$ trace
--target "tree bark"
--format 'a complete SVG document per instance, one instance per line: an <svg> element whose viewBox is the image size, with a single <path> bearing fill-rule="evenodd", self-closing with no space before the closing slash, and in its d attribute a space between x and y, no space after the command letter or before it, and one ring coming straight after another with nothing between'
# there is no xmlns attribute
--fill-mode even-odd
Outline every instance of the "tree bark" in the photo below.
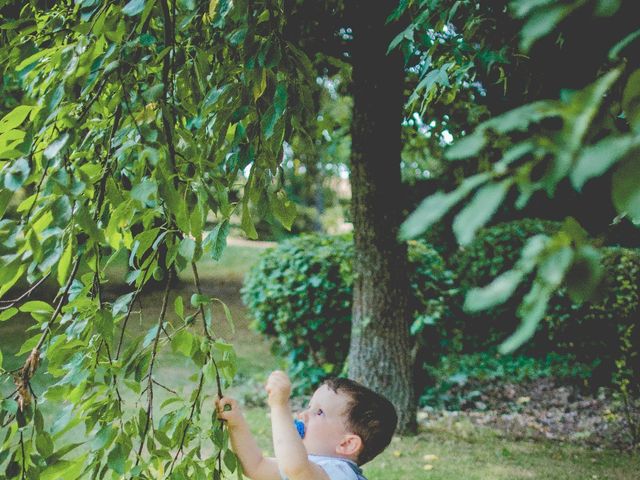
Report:
<svg viewBox="0 0 640 480"><path fill-rule="evenodd" d="M351 2L361 13L354 16L352 60L353 70L352 92L354 101L353 109L351 167L352 209L355 237L353 320L349 359L349 376L386 396L396 407L399 419L398 431L402 433L415 432L417 399L415 392L409 326L411 315L408 305L409 292L407 248L397 240L403 200L400 169L404 71L402 58L397 52L387 55L388 46L395 33L385 22L395 2L362 2Z"/></svg>

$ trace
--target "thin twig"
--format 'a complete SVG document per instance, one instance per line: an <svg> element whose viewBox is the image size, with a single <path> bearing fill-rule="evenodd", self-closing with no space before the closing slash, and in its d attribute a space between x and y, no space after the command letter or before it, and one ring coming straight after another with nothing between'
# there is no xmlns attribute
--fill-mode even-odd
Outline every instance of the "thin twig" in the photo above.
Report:
<svg viewBox="0 0 640 480"><path fill-rule="evenodd" d="M152 379L153 383L166 390L173 394L178 395L178 393L174 390L173 390L157 381L154 379Z"/></svg>
<svg viewBox="0 0 640 480"><path fill-rule="evenodd" d="M32 212L34 208L37 203L41 190L42 185L48 171L49 166L51 162L50 158L46 163L42 175L36 188L35 198L30 206L24 221L25 226L29 222Z"/></svg>
<svg viewBox="0 0 640 480"><path fill-rule="evenodd" d="M199 398L204 382L204 374L205 373L201 372L198 386L195 399L193 401L191 407L190 415L188 420L184 428L182 433L180 445L171 463L169 471L170 476L178 457L183 450L186 437L189 427L192 421L196 406L198 402Z"/></svg>
<svg viewBox="0 0 640 480"><path fill-rule="evenodd" d="M0 307L0 311L2 311L10 308L22 300L29 297L37 288L39 286L48 278L51 272L49 272L39 280L32 286L26 291L18 297L14 299L8 300L0 300L0 304L6 304L1 306Z"/></svg>
<svg viewBox="0 0 640 480"><path fill-rule="evenodd" d="M129 304L129 306L122 327L115 359L118 360L120 356L123 339L127 324L133 309L134 304L138 298L140 293L145 285L148 278L148 274L150 273L150 267L154 261L152 260L144 271L143 275L143 279L140 285L136 291L135 290L134 296Z"/></svg>
<svg viewBox="0 0 640 480"><path fill-rule="evenodd" d="M23 433L21 430L20 435L20 443L22 455L22 476L21 476L23 480L26 478L25 465L25 453L24 446Z"/></svg>
<svg viewBox="0 0 640 480"><path fill-rule="evenodd" d="M146 438L152 420L153 396L153 369L157 354L157 349L160 337L161 327L164 322L166 314L169 294L171 289L172 277L173 272L170 269L167 279L163 296L162 305L158 320L158 326L154 340L152 354L147 375L148 379L147 390L147 400L146 419L144 429L141 438L141 442L137 454L135 465L136 467L139 463Z"/></svg>
<svg viewBox="0 0 640 480"><path fill-rule="evenodd" d="M45 331L43 333L35 349L39 351L46 339L46 338L51 331L51 327L57 318L61 311L64 301L68 294L72 284L78 271L82 255L80 254L76 260L64 290L63 294L62 294L54 312L53 313Z"/></svg>

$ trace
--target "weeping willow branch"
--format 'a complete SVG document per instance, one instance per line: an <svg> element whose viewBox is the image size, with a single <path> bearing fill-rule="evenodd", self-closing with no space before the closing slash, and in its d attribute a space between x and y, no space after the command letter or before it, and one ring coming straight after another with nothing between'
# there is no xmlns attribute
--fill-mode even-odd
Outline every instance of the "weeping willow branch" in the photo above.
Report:
<svg viewBox="0 0 640 480"><path fill-rule="evenodd" d="M218 367L212 354L210 357L214 365L216 376L217 392L218 398L222 398L223 394L222 393L221 379L219 373ZM194 276L194 280L197 291L199 295L202 295L202 290L199 277L198 271L195 262L191 263ZM200 312L202 316L204 329L206 335L209 340L213 340L212 336L208 330L208 327L206 322L206 318L204 310L204 306L200 303Z"/></svg>
<svg viewBox="0 0 640 480"><path fill-rule="evenodd" d="M146 418L143 432L141 436L141 442L137 452L137 456L135 466L139 464L146 437L152 420L153 396L153 370L157 355L157 349L162 328L166 315L169 294L170 294L173 272L170 268L168 275L163 296L161 311L160 311L157 328L153 344L153 348L147 376L147 401Z"/></svg>
<svg viewBox="0 0 640 480"><path fill-rule="evenodd" d="M169 474L171 474L173 470L175 464L177 460L183 449L187 434L189 426L191 425L195 410L203 387L204 381L204 374L205 373L201 372L195 398L192 403L191 408L190 415L188 420L184 428L182 433L180 445L171 463L169 470Z"/></svg>
<svg viewBox="0 0 640 480"><path fill-rule="evenodd" d="M118 360L120 356L124 335L128 321L132 312L133 306L138 298L148 278L149 273L151 272L150 268L153 263L153 259L147 266L144 271L143 275L143 279L140 285L136 290L132 299L129 304L125 318L122 327L120 335L115 359ZM157 255L157 253L153 256Z"/></svg>

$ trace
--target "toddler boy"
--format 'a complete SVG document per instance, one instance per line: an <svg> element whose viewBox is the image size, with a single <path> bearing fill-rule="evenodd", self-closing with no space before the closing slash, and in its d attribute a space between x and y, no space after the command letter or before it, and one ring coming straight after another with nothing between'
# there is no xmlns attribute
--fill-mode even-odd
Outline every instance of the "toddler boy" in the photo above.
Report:
<svg viewBox="0 0 640 480"><path fill-rule="evenodd" d="M304 439L298 434L289 405L291 382L283 371L275 371L270 376L265 387L268 394L268 403L271 410L272 432L275 458L267 458L263 456L236 401L226 396L217 402L218 417L227 422L232 447L239 459L245 473L251 480L365 480L359 466L371 460L386 448L392 438L397 422L395 408L387 399L354 381L342 378L329 379L314 392L308 408L297 416L304 426Z"/></svg>

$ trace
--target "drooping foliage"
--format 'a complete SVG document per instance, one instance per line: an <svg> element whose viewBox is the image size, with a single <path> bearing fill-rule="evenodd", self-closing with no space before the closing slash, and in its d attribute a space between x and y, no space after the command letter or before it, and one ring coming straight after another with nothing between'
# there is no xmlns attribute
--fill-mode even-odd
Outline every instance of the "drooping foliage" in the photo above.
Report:
<svg viewBox="0 0 640 480"><path fill-rule="evenodd" d="M463 205L453 218L452 227L459 244L468 245L478 230L489 221L500 205L515 193L515 206L521 208L537 195L553 195L561 185L570 185L579 192L592 180L601 177L609 178L610 186L603 194L602 203L612 202L618 216L610 222L629 221L640 222L638 142L639 59L637 46L640 24L630 13L631 3L594 0L558 2L517 0L510 2L506 11L520 23L516 30L521 54L539 58L537 65L545 73L543 84L554 88L531 87L542 96L521 97L517 107L490 118L458 140L445 153L450 162L472 160L481 168L471 169L454 190L438 192L426 198L404 224L403 236L407 238L419 235L441 219L449 211ZM466 306L470 311L490 308L507 299L530 272L535 272L535 279L518 310L522 323L516 333L502 344L501 352L512 351L533 335L554 291L563 284L574 301L583 301L595 296L601 278L600 253L591 243L580 226L570 221L554 236L536 236L527 243L516 268L502 274L484 289L467 298ZM425 18L438 18L437 2L419 2L417 22ZM579 48L592 44L596 36L598 44L588 55ZM552 73L543 69L545 58L554 60ZM415 2L403 2L398 11L409 11ZM409 36L404 43L409 49L415 42ZM602 36L591 35L602 25ZM544 45L545 51L536 50L537 45ZM564 50L572 55L562 57Z"/></svg>
<svg viewBox="0 0 640 480"><path fill-rule="evenodd" d="M0 469L10 478L158 478L220 478L224 471L240 471L221 423L203 415L203 405L232 381L236 366L232 346L216 338L213 308L220 301L202 294L195 262L206 255L218 259L226 244L231 215L238 216L248 237L256 236L249 205L258 203L289 229L296 212L278 180L284 136L299 129L309 114L308 82L315 82L307 56L283 38L284 13L280 1L183 1L155 0L50 2L0 1L0 60L3 88L13 100L3 101L0 125L0 321L18 314L31 314L31 333L18 355L25 365L12 372L1 370L3 399L0 409ZM131 339L128 324L136 298L152 278L165 285L157 324L142 337ZM168 347L193 361L194 375L191 393L182 395L157 380L159 350ZM124 255L128 260L126 279L131 291L115 299L105 296L106 266ZM169 296L176 270L193 270L194 290L191 313L181 297L170 305ZM68 402L54 424L42 414L43 405ZM60 286L55 298L36 300L45 279ZM240 201L230 195L242 173L247 174ZM47 372L44 391L33 392L32 379ZM73 428L84 441L71 443L65 432ZM171 398L158 405L158 388L163 388ZM214 229L205 228L208 219L214 219ZM218 306L214 312L223 315L227 308Z"/></svg>

